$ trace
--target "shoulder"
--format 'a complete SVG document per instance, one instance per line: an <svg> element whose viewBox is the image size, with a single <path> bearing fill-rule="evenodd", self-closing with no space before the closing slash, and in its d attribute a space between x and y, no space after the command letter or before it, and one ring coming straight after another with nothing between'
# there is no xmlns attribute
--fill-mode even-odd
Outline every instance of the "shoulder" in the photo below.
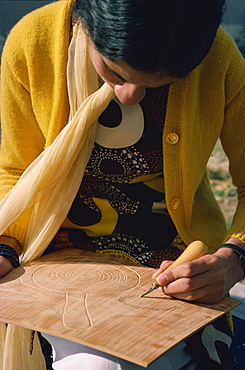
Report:
<svg viewBox="0 0 245 370"><path fill-rule="evenodd" d="M209 87L212 86L211 91L216 91L220 94L225 92L225 99L227 104L245 85L245 60L231 36L221 27L218 30L215 40L209 52L201 64L197 68L198 73L197 74L198 78L202 80L204 84Z"/></svg>
<svg viewBox="0 0 245 370"><path fill-rule="evenodd" d="M217 32L214 42L208 54L202 63L207 64L211 67L216 67L221 69L225 71L230 68L231 65L238 69L244 70L245 66L245 61L233 39L221 26Z"/></svg>
<svg viewBox="0 0 245 370"><path fill-rule="evenodd" d="M17 56L19 54L24 55L32 54L34 49L35 50L38 46L40 53L42 48L49 49L49 45L53 47L54 42L62 41L63 42L68 42L70 21L74 0L62 0L44 6L31 12L25 16L14 26L9 35L4 46L3 55L7 55L9 59L13 55Z"/></svg>
<svg viewBox="0 0 245 370"><path fill-rule="evenodd" d="M32 11L23 17L13 28L11 32L19 32L23 30L37 29L41 26L48 25L56 25L56 22L65 18L70 16L73 6L75 0L59 0L36 9Z"/></svg>

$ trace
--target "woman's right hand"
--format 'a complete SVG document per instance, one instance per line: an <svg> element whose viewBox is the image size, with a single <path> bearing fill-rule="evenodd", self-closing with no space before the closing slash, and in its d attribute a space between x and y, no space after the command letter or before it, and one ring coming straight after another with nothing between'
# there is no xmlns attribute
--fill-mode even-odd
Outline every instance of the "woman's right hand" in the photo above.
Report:
<svg viewBox="0 0 245 370"><path fill-rule="evenodd" d="M4 276L13 269L14 269L14 266L10 260L0 255L0 278Z"/></svg>

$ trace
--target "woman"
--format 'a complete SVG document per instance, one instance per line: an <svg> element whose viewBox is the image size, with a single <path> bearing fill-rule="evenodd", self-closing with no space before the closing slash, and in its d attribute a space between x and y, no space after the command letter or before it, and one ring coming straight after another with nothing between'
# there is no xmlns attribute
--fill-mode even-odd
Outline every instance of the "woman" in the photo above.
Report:
<svg viewBox="0 0 245 370"><path fill-rule="evenodd" d="M13 29L5 45L2 61L1 102L2 144L0 160L1 170L1 196L14 193L18 179L28 166L33 163L28 173L34 179L33 170L48 159L54 147L62 152L53 156L62 163L69 156L62 148L66 140L70 151L67 133L83 100L93 92L102 91L99 97L95 94L95 101L103 100L96 117L100 123L79 138L73 133L71 137L78 146L79 172L71 164L68 171L57 168L61 174L60 178L47 168L36 178L29 190L35 195L13 217L14 223L2 223L0 269L2 277L18 264L18 255L24 251L24 261L68 246L114 254L157 268L164 293L177 298L208 303L218 302L228 294L230 288L244 276L243 259L245 252L244 198L245 180L244 118L245 67L243 59L233 42L219 26L224 12L224 1L166 0L151 1L105 0L77 0L74 5L72 0L51 4L28 15ZM159 369L201 369L205 359L205 367L225 369L229 367L229 355L231 331L224 317L210 325L157 360L151 367ZM238 188L238 205L232 226L227 233L224 219L211 191L205 167L219 136L230 162L230 170L234 183ZM56 353L54 369L81 368L86 363L86 368L139 369L135 365L47 335ZM197 260L163 272L169 262L177 257L186 245L198 238L207 244L211 253ZM215 331L220 339L216 347L209 341ZM48 207L51 196L57 208ZM37 181L43 181L39 190L34 190ZM61 186L59 181L65 181L70 187ZM23 193L19 203L30 194ZM58 196L58 187L63 190L62 196ZM11 204L8 198L4 204Z"/></svg>

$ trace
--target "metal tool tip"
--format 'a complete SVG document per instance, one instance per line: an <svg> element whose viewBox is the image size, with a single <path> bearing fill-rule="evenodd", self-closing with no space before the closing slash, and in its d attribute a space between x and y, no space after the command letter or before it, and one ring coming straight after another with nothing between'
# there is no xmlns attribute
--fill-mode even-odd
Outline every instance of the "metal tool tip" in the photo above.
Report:
<svg viewBox="0 0 245 370"><path fill-rule="evenodd" d="M153 285L148 291L140 295L140 297L144 297L145 296L151 292L156 289Z"/></svg>

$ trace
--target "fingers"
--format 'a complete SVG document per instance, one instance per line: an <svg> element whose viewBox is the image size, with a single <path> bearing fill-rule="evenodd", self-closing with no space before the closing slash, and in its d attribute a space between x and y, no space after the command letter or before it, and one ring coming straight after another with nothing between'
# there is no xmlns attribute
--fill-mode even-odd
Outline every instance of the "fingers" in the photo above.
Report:
<svg viewBox="0 0 245 370"><path fill-rule="evenodd" d="M219 258L213 255L206 255L194 261L184 263L178 266L166 268L172 263L164 261L160 267L159 270L154 273L154 277L162 287L164 293L173 297L190 301L197 301L207 303L216 303L224 297L224 272Z"/></svg>
<svg viewBox="0 0 245 370"><path fill-rule="evenodd" d="M174 267L170 267L173 261L163 261L160 266L158 270L156 270L152 276L154 280L155 278L162 285L166 284L172 281L181 277L190 277L204 272L208 269L207 264L209 264L213 259L212 255L206 255L195 260L191 262L186 262Z"/></svg>
<svg viewBox="0 0 245 370"><path fill-rule="evenodd" d="M189 292L169 293L167 293L167 289L165 285L162 289L164 294L171 296L171 297L187 301L192 301L209 304L219 303L224 297L225 296L218 291L217 292L213 290L213 292L211 295L210 291L212 291L212 289L211 285L207 285L207 286L193 290Z"/></svg>
<svg viewBox="0 0 245 370"><path fill-rule="evenodd" d="M210 265L211 262L209 256L213 259L211 255L209 255L200 258L197 260L190 262L186 262L178 266L173 267L169 267L172 263L168 261L164 261L161 265L158 271L154 272L154 278L158 281L160 285L165 285L171 282L181 278L189 278L203 273L207 271L212 268Z"/></svg>
<svg viewBox="0 0 245 370"><path fill-rule="evenodd" d="M159 268L160 269L158 269L153 273L152 277L154 280L165 270L171 265L173 261L166 261L166 260L162 262Z"/></svg>

